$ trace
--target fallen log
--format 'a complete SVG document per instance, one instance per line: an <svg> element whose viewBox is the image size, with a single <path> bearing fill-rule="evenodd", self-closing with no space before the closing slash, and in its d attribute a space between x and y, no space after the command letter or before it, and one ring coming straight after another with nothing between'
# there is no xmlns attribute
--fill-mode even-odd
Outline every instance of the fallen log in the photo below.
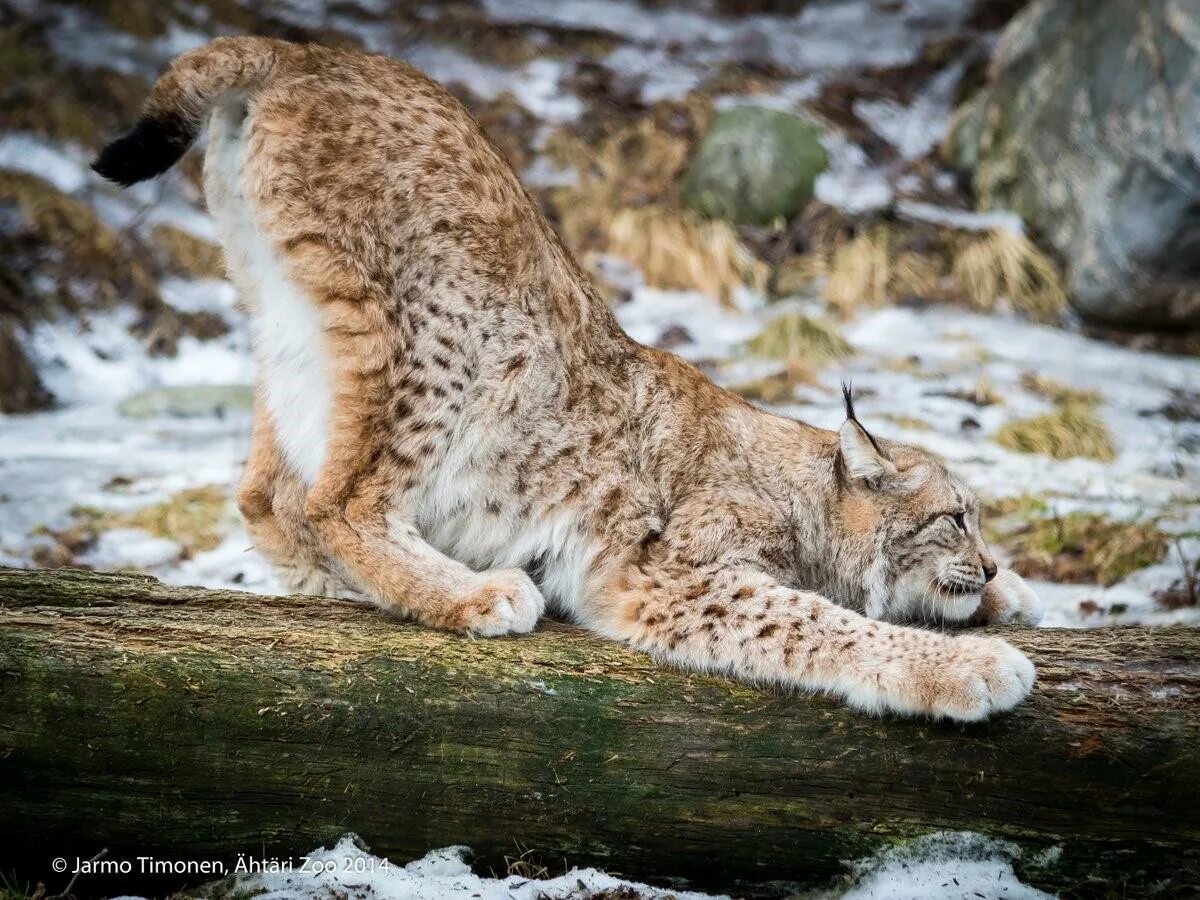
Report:
<svg viewBox="0 0 1200 900"><path fill-rule="evenodd" d="M1017 845L1017 872L1035 885L1080 896L1104 891L1185 893L1200 881L1200 630L1123 628L1090 631L1015 629L1006 632L1038 665L1039 683L1031 700L1003 719L971 726L863 717L822 698L765 690L672 670L559 623L518 638L471 640L402 624L368 607L338 601L168 587L142 575L0 569L0 871L57 888L51 858L88 858L104 847L112 859L233 860L239 852L290 857L355 830L376 853L404 861L450 843L471 845L485 869L529 849L554 870L567 861L650 881L751 895L775 895L845 873L847 861L936 830L970 830ZM83 879L75 893L169 889L198 876L148 884L136 870L122 880Z"/></svg>

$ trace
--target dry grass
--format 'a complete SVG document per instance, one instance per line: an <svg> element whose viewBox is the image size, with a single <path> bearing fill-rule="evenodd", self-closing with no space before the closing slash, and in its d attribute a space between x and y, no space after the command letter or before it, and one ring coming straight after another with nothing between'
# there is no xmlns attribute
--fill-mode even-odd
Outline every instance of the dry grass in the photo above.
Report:
<svg viewBox="0 0 1200 900"><path fill-rule="evenodd" d="M31 174L9 170L0 170L0 204L14 205L19 211L28 229L67 255L89 261L99 259L106 260L121 250L120 237L101 220L86 204L61 192L47 181Z"/></svg>
<svg viewBox="0 0 1200 900"><path fill-rule="evenodd" d="M79 505L71 510L73 522L64 530L36 529L34 533L54 538L53 546L40 548L34 559L40 566L49 567L76 564L78 557L94 547L101 534L119 528L131 528L143 530L155 536L175 541L181 548L180 556L185 559L218 546L235 521L228 493L222 486L211 485L185 490L154 504L128 512L117 512Z"/></svg>
<svg viewBox="0 0 1200 900"><path fill-rule="evenodd" d="M992 310L1005 298L1018 310L1039 321L1058 321L1066 307L1067 299L1058 267L1026 237L1007 229L995 229L985 235L961 240L952 264L952 275L971 305L981 310Z"/></svg>
<svg viewBox="0 0 1200 900"><path fill-rule="evenodd" d="M931 430L932 426L928 422L921 418L900 414L894 414L884 413L878 417L899 426L898 427L910 430L925 431Z"/></svg>
<svg viewBox="0 0 1200 900"><path fill-rule="evenodd" d="M792 312L778 317L769 322L763 331L748 342L746 346L747 350L757 356L781 360L790 365L817 367L834 360L844 358L853 354L853 347L838 331L836 325L828 320L813 318L797 312Z"/></svg>
<svg viewBox="0 0 1200 900"><path fill-rule="evenodd" d="M829 258L826 276L825 299L841 316L848 316L861 306L879 307L888 300L891 272L891 262L889 253L890 233L887 227L880 225L863 231L845 244L835 248Z"/></svg>
<svg viewBox="0 0 1200 900"><path fill-rule="evenodd" d="M47 181L27 173L0 169L0 206L9 205L18 210L23 228L8 234L8 246L0 248L0 261L16 270L28 269L27 274L37 273L56 285L58 301L72 306L71 284L88 283L87 305L103 308L131 302L145 310L158 310L161 306L155 274L147 264L148 260L135 244L110 227L86 204L60 191ZM52 248L52 252L30 252L31 245L41 248Z"/></svg>
<svg viewBox="0 0 1200 900"><path fill-rule="evenodd" d="M740 241L735 230L729 224L715 220L705 220L693 214L659 205L616 209L608 223L609 251L636 264L651 286L669 289L694 290L716 297L728 307L734 290L744 284L759 292L764 288L767 268L755 259Z"/></svg>
<svg viewBox="0 0 1200 900"><path fill-rule="evenodd" d="M1087 457L1107 462L1115 459L1115 447L1109 430L1090 404L1072 402L1053 412L1010 422L1003 426L995 437L1000 445L1019 452L1042 454L1059 460L1077 457Z"/></svg>
<svg viewBox="0 0 1200 900"><path fill-rule="evenodd" d="M225 274L221 249L210 242L172 225L162 223L154 226L150 234L151 240L165 255L168 266L177 274L192 278L223 278Z"/></svg>
<svg viewBox="0 0 1200 900"><path fill-rule="evenodd" d="M540 880L548 878L550 874L549 868L541 863L537 852L530 848L526 848L518 842L516 856L505 855L506 875L533 880Z"/></svg>
<svg viewBox="0 0 1200 900"><path fill-rule="evenodd" d="M1000 405L1004 403L1004 397L986 376L980 376L973 387L962 394L961 398L977 406L982 407L994 405Z"/></svg>
<svg viewBox="0 0 1200 900"><path fill-rule="evenodd" d="M1023 576L1060 582L1114 584L1136 571L1162 561L1168 550L1168 538L1153 520L1141 522L1115 522L1101 515L1090 513L1072 513L1065 515L1033 519L1000 536L998 541L1012 553L1014 570Z"/></svg>
<svg viewBox="0 0 1200 900"><path fill-rule="evenodd" d="M802 223L807 251L780 262L772 280L775 293L781 296L803 292L818 280L823 281L825 301L844 318L857 310L904 300L966 302L974 309L992 310L1005 301L1026 315L1040 321L1057 321L1066 307L1066 296L1058 266L1026 237L1001 228L980 235L923 223L889 221L864 224L830 213L813 213Z"/></svg>
<svg viewBox="0 0 1200 900"><path fill-rule="evenodd" d="M730 390L747 399L771 405L783 404L795 400L795 389L801 385L812 385L818 383L812 368L800 362L793 361L780 371L758 379L730 386Z"/></svg>
<svg viewBox="0 0 1200 900"><path fill-rule="evenodd" d="M111 527L126 527L142 529L156 536L174 540L183 546L186 555L213 549L220 543L231 520L228 492L220 486L211 485L185 490L162 501L134 512L110 517Z"/></svg>
<svg viewBox="0 0 1200 900"><path fill-rule="evenodd" d="M1026 372L1021 375L1020 383L1023 388L1044 398L1060 406L1072 403L1095 405L1102 401L1102 396L1098 391L1077 389L1057 380L1031 372Z"/></svg>
<svg viewBox="0 0 1200 900"><path fill-rule="evenodd" d="M788 258L777 268L773 280L774 292L781 297L803 292L816 282L822 279L824 300L842 317L847 318L860 308L874 308L905 298L940 299L945 296L943 284L949 265L935 245L923 250L914 249L914 236L909 228L892 223L878 223L856 230L839 229L828 223L817 223L812 230L809 252Z"/></svg>
<svg viewBox="0 0 1200 900"><path fill-rule="evenodd" d="M595 150L572 136L560 132L551 141L547 149L559 164L571 166L578 173L579 185L558 190L553 196L564 238L576 253L591 251L611 252L628 260L640 269L650 286L666 289L699 290L729 306L733 292L743 284L760 291L766 286L767 269L741 242L735 229L726 222L707 220L678 206L675 185L691 151L688 141L659 127L653 119L647 118L604 137Z"/></svg>

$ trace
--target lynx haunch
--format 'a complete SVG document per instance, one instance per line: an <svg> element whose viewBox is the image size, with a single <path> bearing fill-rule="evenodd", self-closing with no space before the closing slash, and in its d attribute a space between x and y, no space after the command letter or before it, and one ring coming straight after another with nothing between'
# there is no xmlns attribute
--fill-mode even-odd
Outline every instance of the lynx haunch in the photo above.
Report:
<svg viewBox="0 0 1200 900"><path fill-rule="evenodd" d="M258 38L224 38L177 58L155 86L136 129L104 150L94 168L125 185L165 172L208 124L204 188L225 248L227 268L253 318L259 380L252 446L238 500L254 542L291 590L322 595L358 594L425 625L485 636L530 631L548 604L588 629L686 667L831 693L859 708L975 720L1016 705L1031 690L1035 671L1026 657L999 638L937 633L900 624L905 621L1005 621L1038 616L1038 600L1013 572L998 572L980 536L979 502L937 459L916 447L875 439L858 423L847 393L847 420L836 433L770 414L717 387L684 361L630 340L472 117L444 89L409 66L387 58Z"/></svg>

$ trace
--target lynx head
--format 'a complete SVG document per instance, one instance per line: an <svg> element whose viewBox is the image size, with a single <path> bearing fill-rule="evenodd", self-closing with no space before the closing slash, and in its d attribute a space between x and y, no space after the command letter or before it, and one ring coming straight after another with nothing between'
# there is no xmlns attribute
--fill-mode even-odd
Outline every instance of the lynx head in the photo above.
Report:
<svg viewBox="0 0 1200 900"><path fill-rule="evenodd" d="M847 585L865 598L865 611L872 616L894 620L965 621L979 606L984 585L994 577L998 569L981 536L979 503L975 494L949 472L942 460L920 448L874 438L856 418L849 387L843 389L847 417L838 434L838 468L840 518L848 533L842 565L849 563L857 584Z"/></svg>

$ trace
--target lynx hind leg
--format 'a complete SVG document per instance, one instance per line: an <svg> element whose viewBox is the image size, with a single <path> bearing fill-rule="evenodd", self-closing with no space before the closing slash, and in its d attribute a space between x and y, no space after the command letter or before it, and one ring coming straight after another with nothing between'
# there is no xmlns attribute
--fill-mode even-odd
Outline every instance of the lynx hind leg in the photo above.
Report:
<svg viewBox="0 0 1200 900"><path fill-rule="evenodd" d="M286 467L278 450L273 427L267 414L260 408L255 411L250 451L237 495L238 505L255 548L267 559L286 592L349 599L366 599L362 591L354 587L322 550L318 539L303 519L305 489L301 479Z"/></svg>
<svg viewBox="0 0 1200 900"><path fill-rule="evenodd" d="M731 569L675 575L637 571L623 577L601 603L594 624L603 632L682 667L729 673L753 682L767 681L833 694L857 709L976 721L1013 708L1032 690L1034 667L1022 653L1000 639L967 635L952 636L870 620L815 594L786 588L757 570Z"/></svg>

